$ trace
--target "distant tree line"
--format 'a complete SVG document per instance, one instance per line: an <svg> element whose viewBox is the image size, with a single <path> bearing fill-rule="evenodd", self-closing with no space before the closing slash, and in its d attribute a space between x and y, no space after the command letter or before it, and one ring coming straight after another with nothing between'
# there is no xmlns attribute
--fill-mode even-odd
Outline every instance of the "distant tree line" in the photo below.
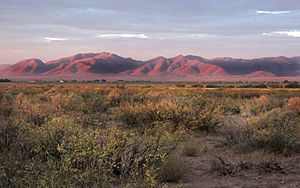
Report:
<svg viewBox="0 0 300 188"><path fill-rule="evenodd" d="M300 88L300 84L299 83L295 81L295 82L288 83L285 87L288 88Z"/></svg>
<svg viewBox="0 0 300 188"><path fill-rule="evenodd" d="M191 87L196 88L198 87L203 88L300 88L300 86L299 82L293 81L295 82L284 81L283 83L275 82L257 83L244 83L246 84L238 83L232 84L214 83L206 83L208 84L196 83L192 84ZM179 84L176 85L179 87L185 87L185 85Z"/></svg>
<svg viewBox="0 0 300 188"><path fill-rule="evenodd" d="M0 79L0 81L1 83L6 82L10 82L12 81L6 78L4 79Z"/></svg>

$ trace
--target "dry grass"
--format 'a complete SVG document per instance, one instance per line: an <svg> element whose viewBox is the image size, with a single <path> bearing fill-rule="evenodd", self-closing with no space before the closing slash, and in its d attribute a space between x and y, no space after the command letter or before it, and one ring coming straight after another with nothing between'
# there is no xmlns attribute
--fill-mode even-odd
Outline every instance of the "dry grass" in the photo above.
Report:
<svg viewBox="0 0 300 188"><path fill-rule="evenodd" d="M188 169L183 160L180 156L176 155L172 155L165 161L163 163L159 175L160 173L160 178L162 182L179 182L180 180L184 180L184 178L186 174Z"/></svg>
<svg viewBox="0 0 300 188"><path fill-rule="evenodd" d="M287 108L292 111L298 114L300 114L300 97L292 97L294 98L290 98L287 103Z"/></svg>
<svg viewBox="0 0 300 188"><path fill-rule="evenodd" d="M278 172L285 174L285 170L283 166L274 156L270 155L265 155L267 156L262 156L260 160L258 166L257 164L257 168L265 173Z"/></svg>
<svg viewBox="0 0 300 188"><path fill-rule="evenodd" d="M194 141L196 140L191 139L193 140L190 140L184 143L182 147L182 153L184 156L191 157L195 157L197 156L199 151L199 147L197 142Z"/></svg>
<svg viewBox="0 0 300 188"><path fill-rule="evenodd" d="M0 88L0 187L18 187L25 184L29 187L43 187L47 186L60 187L107 187L111 185L128 185L154 187L162 182L182 182L189 173L199 173L211 162L211 168L224 177L235 176L253 166L265 173L271 169L271 173L280 171L282 165L273 160L265 160L258 163L252 163L242 160L235 160L245 153L260 150L265 150L277 156L287 153L291 155L299 155L300 147L299 90L243 89L206 89L195 87L178 87L171 85L121 85L47 84L7 84ZM221 155L226 149L233 150L236 157L225 157ZM185 167L190 162L202 165L197 170ZM214 140L200 140L206 136L211 136ZM173 155L180 152L181 156ZM199 148L205 148L200 153ZM215 154L219 155L212 159Z"/></svg>

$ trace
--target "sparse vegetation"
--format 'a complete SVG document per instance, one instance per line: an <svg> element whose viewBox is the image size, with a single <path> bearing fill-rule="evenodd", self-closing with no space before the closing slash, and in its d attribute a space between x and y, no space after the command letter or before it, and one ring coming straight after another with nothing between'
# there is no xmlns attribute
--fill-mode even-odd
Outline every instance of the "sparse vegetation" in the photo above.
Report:
<svg viewBox="0 0 300 188"><path fill-rule="evenodd" d="M182 150L182 154L185 156L192 157L196 157L199 151L198 145L195 141L191 140L193 141L189 141L183 144Z"/></svg>
<svg viewBox="0 0 300 188"><path fill-rule="evenodd" d="M215 156L215 157L211 162L211 169L212 171L216 171L222 176L226 176L228 175L233 176L237 175L238 172L245 169L249 169L250 168L250 164L248 162L244 161L233 162L223 157L219 156Z"/></svg>
<svg viewBox="0 0 300 188"><path fill-rule="evenodd" d="M298 113L296 114L300 115L300 97L294 97L289 99L287 104L287 108L295 113Z"/></svg>
<svg viewBox="0 0 300 188"><path fill-rule="evenodd" d="M300 94L298 89L227 89L221 88L207 89L203 88L204 84L158 85L104 84L100 85L90 84L17 84L11 83L1 85L0 92L0 187L112 187L116 186L143 187L158 187L166 185L170 182L186 182L191 167L186 162L190 160L198 161L200 157L209 153L213 146L218 142L218 152L225 150L230 150L236 155L263 150L277 156L300 155ZM206 162L211 161L211 168L223 176L235 176L249 168L258 169L262 172L281 172L282 165L277 160L263 159L255 164L249 161L224 158L221 153ZM215 138L206 142L198 141L206 136Z"/></svg>
<svg viewBox="0 0 300 188"><path fill-rule="evenodd" d="M281 109L274 109L274 110L267 112L259 117L254 123L254 130L255 128L254 136L257 141L257 145L260 147L265 147L277 152L284 152L285 150L289 150L293 151L295 149L292 147L297 147L297 141L299 138L299 133L300 121L299 117L294 113L289 111L285 111Z"/></svg>
<svg viewBox="0 0 300 188"><path fill-rule="evenodd" d="M176 155L172 155L164 161L160 170L160 177L161 181L166 182L177 182L184 179L186 173L188 169L184 163L183 159Z"/></svg>

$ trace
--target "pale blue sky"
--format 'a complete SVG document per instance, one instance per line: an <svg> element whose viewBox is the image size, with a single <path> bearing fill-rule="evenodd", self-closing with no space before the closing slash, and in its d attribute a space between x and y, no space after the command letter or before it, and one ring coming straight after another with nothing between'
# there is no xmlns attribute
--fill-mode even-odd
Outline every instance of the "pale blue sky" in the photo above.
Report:
<svg viewBox="0 0 300 188"><path fill-rule="evenodd" d="M45 61L84 52L100 52L105 51L114 53L124 56L143 60L157 56L174 56L180 54L192 54L210 58L227 56L247 58L269 56L300 56L300 1L296 0L183 0L44 0L1 0L0 5L0 63L14 63L24 58L38 57Z"/></svg>

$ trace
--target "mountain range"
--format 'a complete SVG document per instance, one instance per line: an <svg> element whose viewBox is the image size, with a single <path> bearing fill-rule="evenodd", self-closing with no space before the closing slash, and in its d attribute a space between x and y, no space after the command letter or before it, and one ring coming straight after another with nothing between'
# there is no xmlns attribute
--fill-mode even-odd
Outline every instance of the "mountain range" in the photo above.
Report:
<svg viewBox="0 0 300 188"><path fill-rule="evenodd" d="M24 60L12 65L4 65L0 66L0 72L1 76L13 77L24 76L29 76L33 77L38 76L50 77L78 76L82 77L89 76L102 75L134 77L180 77L184 78L211 77L296 77L300 76L300 56L291 58L281 56L264 58L248 59L220 58L208 59L198 56L188 55L186 56L180 55L170 58L162 57L157 57L150 60L144 61L135 60L131 58L126 58L110 53L103 52L101 53L91 53L79 54L47 62L35 58Z"/></svg>

